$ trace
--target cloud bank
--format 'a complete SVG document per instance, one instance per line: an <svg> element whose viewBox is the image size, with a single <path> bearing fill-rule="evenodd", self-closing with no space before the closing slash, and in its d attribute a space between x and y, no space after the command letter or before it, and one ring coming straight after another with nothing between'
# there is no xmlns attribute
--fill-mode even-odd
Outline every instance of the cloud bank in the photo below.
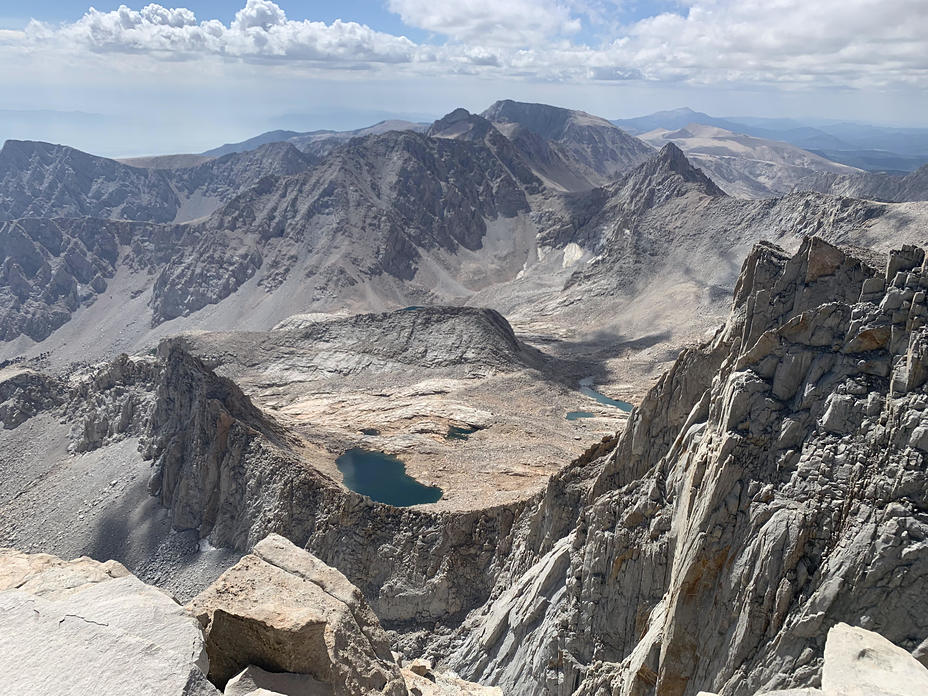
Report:
<svg viewBox="0 0 928 696"><path fill-rule="evenodd" d="M366 69L415 74L470 74L524 80L586 82L595 83L632 80L702 85L717 84L855 88L928 87L928 7L923 0L694 0L680 4L680 13L667 12L623 25L618 3L577 0L475 0L465 3L444 3L433 0L388 0L388 7L408 26L430 32L429 41L419 43L352 21L320 22L288 19L283 9L271 0L249 0L228 25L214 19L199 20L191 10L150 4L138 10L123 6L109 13L91 9L75 22L57 26L32 20L23 31L0 31L0 48L9 51L148 55L155 59L194 61L208 56L239 61L272 61L329 70ZM596 43L587 38L608 24L609 39Z"/></svg>

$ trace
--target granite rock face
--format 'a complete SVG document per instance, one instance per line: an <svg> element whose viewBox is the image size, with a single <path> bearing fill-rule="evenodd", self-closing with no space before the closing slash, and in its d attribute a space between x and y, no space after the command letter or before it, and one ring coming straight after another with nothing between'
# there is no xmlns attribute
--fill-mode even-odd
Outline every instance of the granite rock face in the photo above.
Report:
<svg viewBox="0 0 928 696"><path fill-rule="evenodd" d="M250 665L228 681L223 691L223 696L268 696L278 694L282 696L332 696L333 691L331 685L304 674L269 672L254 665Z"/></svg>
<svg viewBox="0 0 928 696"><path fill-rule="evenodd" d="M163 696L218 696L219 692L206 680L207 658L199 625L167 594L138 580L121 565L112 561L101 563L84 557L68 562L44 554L30 555L3 548L0 553L0 663L4 692L23 696L57 694L64 696L94 693Z"/></svg>
<svg viewBox="0 0 928 696"><path fill-rule="evenodd" d="M918 694L928 693L928 669L907 652L876 633L842 623L830 628L826 642L822 680L822 691L825 696L841 694L849 696L914 696Z"/></svg>
<svg viewBox="0 0 928 696"><path fill-rule="evenodd" d="M839 622L828 631L825 646L821 688L811 687L765 691L755 696L917 696L928 692L928 669L907 652L887 640L877 633ZM718 696L708 692L699 692L698 696Z"/></svg>
<svg viewBox="0 0 928 696"><path fill-rule="evenodd" d="M892 254L884 272L819 239L809 238L792 258L770 245L759 245L744 264L729 320L710 343L685 352L642 402L602 468L572 528L560 541L522 549L519 562L503 568L489 603L470 615L455 639L435 642L433 650L463 676L522 693L691 695L703 689L738 696L769 690L820 685L825 631L842 621L863 626L912 651L928 636L928 619L920 608L928 580L928 505L923 417L928 400L924 391L922 333L928 277L920 250L911 247ZM557 483L552 481L549 503L529 506L512 533L517 539L557 506Z"/></svg>
<svg viewBox="0 0 928 696"><path fill-rule="evenodd" d="M9 548L0 549L0 616L4 629L0 635L2 682L5 692L19 696L98 693L150 696L218 696L217 684L226 696L338 696L342 694L393 694L397 696L501 696L499 689L467 682L453 674L402 668L382 627L359 590L339 572L280 536L270 535L184 608L162 591L143 583L115 560L102 563L83 556L70 562L47 554L27 554Z"/></svg>

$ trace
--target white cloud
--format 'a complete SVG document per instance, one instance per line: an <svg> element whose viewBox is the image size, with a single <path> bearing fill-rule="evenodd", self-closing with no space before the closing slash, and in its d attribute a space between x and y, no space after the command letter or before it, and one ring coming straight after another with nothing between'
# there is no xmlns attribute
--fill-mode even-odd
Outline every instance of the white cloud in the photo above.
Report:
<svg viewBox="0 0 928 696"><path fill-rule="evenodd" d="M488 45L523 46L536 44L549 38L573 34L581 28L580 20L572 15L567 5L551 0L470 0L466 2L437 2L433 0L389 0L388 7L400 16L406 24L449 37L458 41Z"/></svg>
<svg viewBox="0 0 928 696"><path fill-rule="evenodd" d="M264 31L268 31L273 27L286 25L287 20L285 14L281 8L269 0L250 0L245 7L237 12L234 20L231 25L232 29L243 31L253 28L259 28Z"/></svg>
<svg viewBox="0 0 928 696"><path fill-rule="evenodd" d="M925 84L928 61L928 7L923 0L744 0L740 1L700 0L691 4L687 16L664 14L643 20L630 27L626 35L601 52L603 57L611 56L618 67L638 68L650 79L684 79L705 83L731 80L764 83L827 84L848 86L916 81Z"/></svg>
<svg viewBox="0 0 928 696"><path fill-rule="evenodd" d="M237 12L229 27L214 19L197 23L194 13L186 9L170 9L151 3L138 12L123 5L114 11L102 12L92 8L76 22L58 27L32 20L26 28L24 38L41 47L108 52L171 54L170 58L208 54L239 58L269 58L335 62L374 62L393 63L413 61L415 44L407 39L376 31L364 25L337 20L331 24L320 22L288 20L280 7L270 0L247 0L245 7Z"/></svg>
<svg viewBox="0 0 928 696"><path fill-rule="evenodd" d="M326 71L389 64L393 75L441 75L462 73L517 80L592 82L633 80L722 86L771 85L797 88L830 86L856 88L899 86L915 89L928 89L928 7L925 0L696 0L680 4L683 13L663 13L626 26L616 22L618 3L613 0L474 0L452 3L435 0L388 0L388 6L408 24L448 38L420 44L352 21L319 22L291 20L273 0L248 0L229 25L211 18L201 22L187 9L169 9L153 3L137 11L124 6L108 13L91 9L76 22L57 26L33 21L23 32L0 32L0 48L10 51L89 53L99 55L118 52L176 60L195 60L203 56L307 65ZM591 27L611 26L609 41L596 45L589 37Z"/></svg>

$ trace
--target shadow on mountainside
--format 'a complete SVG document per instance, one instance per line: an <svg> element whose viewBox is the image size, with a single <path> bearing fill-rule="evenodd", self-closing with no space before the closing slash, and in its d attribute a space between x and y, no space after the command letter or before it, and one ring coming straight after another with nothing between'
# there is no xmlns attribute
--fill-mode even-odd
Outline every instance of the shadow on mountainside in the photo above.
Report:
<svg viewBox="0 0 928 696"><path fill-rule="evenodd" d="M609 368L609 362L625 357L632 357L637 353L671 340L672 334L668 331L655 332L633 337L614 332L596 331L576 340L569 340L548 336L519 335L521 340L542 350L549 357L544 372L546 378L575 390L580 379L591 378L594 384L606 383L615 379L614 371ZM674 358L678 351L673 348Z"/></svg>
<svg viewBox="0 0 928 696"><path fill-rule="evenodd" d="M196 530L174 530L171 526L169 510L161 506L157 498L148 494L146 477L141 477L133 482L119 501L107 508L101 516L91 539L80 553L98 560L116 559L142 580L170 591L182 602L191 598L238 560L242 554L222 549L211 549L200 540Z"/></svg>

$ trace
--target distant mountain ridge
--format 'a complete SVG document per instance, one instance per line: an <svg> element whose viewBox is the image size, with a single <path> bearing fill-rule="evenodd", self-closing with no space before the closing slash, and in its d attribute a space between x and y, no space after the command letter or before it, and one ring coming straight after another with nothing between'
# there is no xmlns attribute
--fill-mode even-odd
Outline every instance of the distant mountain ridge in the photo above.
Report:
<svg viewBox="0 0 928 696"><path fill-rule="evenodd" d="M868 172L841 174L822 172L809 176L796 184L795 189L815 191L834 195L890 202L928 201L928 164L913 172L906 175L898 175Z"/></svg>
<svg viewBox="0 0 928 696"><path fill-rule="evenodd" d="M832 161L871 171L913 171L928 162L928 128L898 128L837 122L824 124L810 125L791 119L732 117L719 118L685 107L628 119L615 119L610 122L636 135L657 129L677 130L691 123L711 126L764 139L782 141L813 152Z"/></svg>
<svg viewBox="0 0 928 696"><path fill-rule="evenodd" d="M270 174L286 175L302 171L314 164L316 159L287 144L271 143L252 151L210 159L194 166L174 168L144 168L93 155L65 146L39 142L9 140L0 151L0 220L23 218L63 217L80 218L84 217L164 223L187 221L208 215L236 194Z"/></svg>
<svg viewBox="0 0 928 696"><path fill-rule="evenodd" d="M313 146L323 142L336 143L344 142L354 137L384 133L393 130L409 130L417 132L424 132L430 124L394 119L379 122L371 126L348 131L322 130L303 132L284 130L270 131L237 143L229 143L202 153L203 156L215 157L252 150L269 143L288 142L303 151L311 150Z"/></svg>
<svg viewBox="0 0 928 696"><path fill-rule="evenodd" d="M657 148L668 142L674 142L684 151L689 159L703 170L730 194L744 198L764 198L778 196L794 190L799 182L806 178L821 173L848 174L861 173L860 170L836 163L790 144L737 133L715 126L692 123L676 130L657 129L639 136Z"/></svg>

